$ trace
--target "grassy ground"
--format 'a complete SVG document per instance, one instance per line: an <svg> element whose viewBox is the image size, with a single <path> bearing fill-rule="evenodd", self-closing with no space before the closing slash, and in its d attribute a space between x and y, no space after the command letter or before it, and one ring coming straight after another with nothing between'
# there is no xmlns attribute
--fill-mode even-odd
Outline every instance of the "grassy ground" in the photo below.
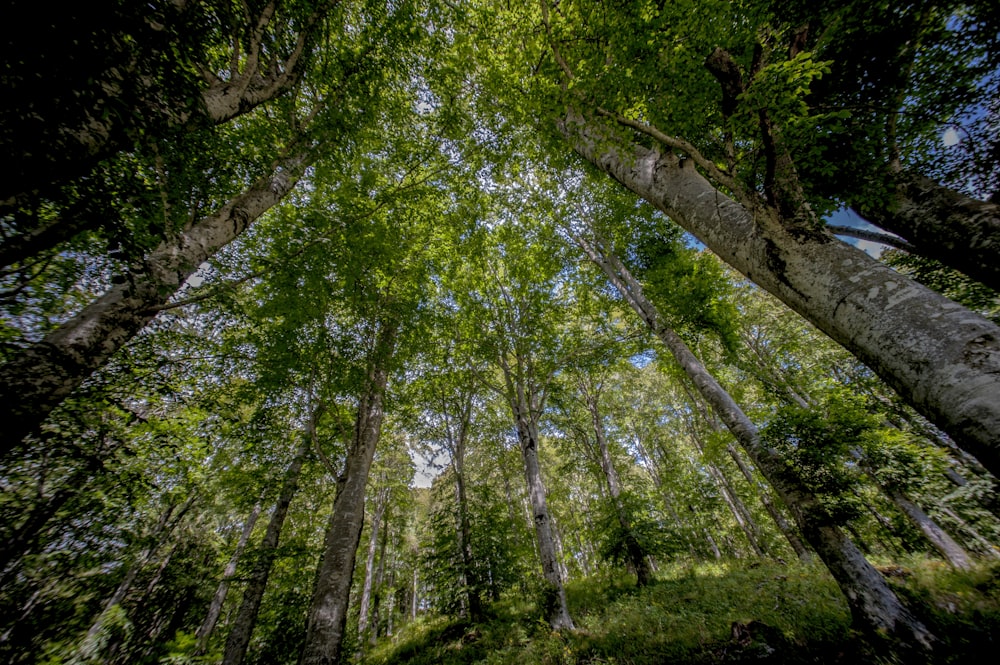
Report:
<svg viewBox="0 0 1000 665"><path fill-rule="evenodd" d="M637 665L671 663L699 665L713 663L890 663L898 661L879 653L851 630L847 606L830 576L817 566L731 563L661 569L657 583L638 591L628 577L590 578L567 586L570 608L578 630L553 634L526 593L494 604L489 620L475 625L455 618L427 616L406 627L401 633L379 644L365 661L380 665L467 664L596 664ZM957 573L934 561L914 560L887 569L900 593L920 604L922 617L945 642L936 651L934 662L971 664L1000 662L1000 566L984 567L971 573Z"/></svg>

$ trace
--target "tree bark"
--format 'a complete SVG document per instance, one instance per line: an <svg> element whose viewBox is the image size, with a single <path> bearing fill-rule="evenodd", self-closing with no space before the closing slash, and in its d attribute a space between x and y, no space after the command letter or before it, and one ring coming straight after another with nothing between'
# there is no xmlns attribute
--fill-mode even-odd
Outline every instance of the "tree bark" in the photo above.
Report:
<svg viewBox="0 0 1000 665"><path fill-rule="evenodd" d="M5 456L25 437L35 432L50 412L148 323L199 266L245 231L256 219L279 202L297 183L310 162L310 152L300 151L277 162L273 171L257 181L214 213L203 218L186 231L163 243L121 281L39 342L26 348L0 368L0 420L6 424L0 448L0 457Z"/></svg>
<svg viewBox="0 0 1000 665"><path fill-rule="evenodd" d="M547 503L545 486L542 479L537 450L538 440L537 427L524 405L516 401L511 404L516 424L532 512L537 544L544 578L547 585L542 602L545 615L553 630L573 629L573 623L568 611L565 592L559 566Z"/></svg>
<svg viewBox="0 0 1000 665"><path fill-rule="evenodd" d="M915 503L899 491L890 491L889 496L896 505L920 530L931 543L954 568L961 570L968 570L972 568L972 560L961 546Z"/></svg>
<svg viewBox="0 0 1000 665"><path fill-rule="evenodd" d="M389 373L389 364L394 350L399 323L394 320L383 322L368 363L368 372L361 392L353 437L348 453L343 481L336 495L309 613L305 640L299 665L333 665L339 660L346 623L349 597L356 555L364 520L365 488L381 429L384 395Z"/></svg>
<svg viewBox="0 0 1000 665"><path fill-rule="evenodd" d="M761 500L767 511L800 560L804 562L808 562L813 558L792 527L771 500L768 495L769 489L760 487ZM753 486L757 484L752 472L747 466L739 452L732 444L727 444L727 451L749 483Z"/></svg>
<svg viewBox="0 0 1000 665"><path fill-rule="evenodd" d="M727 263L798 312L864 362L917 409L983 462L995 474L1000 474L1000 399L1000 327L905 277L827 233L801 225L785 226L770 209L751 210L731 199L707 181L689 161L615 137L608 128L574 114L560 125L562 131L578 154L665 213L690 232Z"/></svg>
<svg viewBox="0 0 1000 665"><path fill-rule="evenodd" d="M372 589L375 573L375 561L378 548L379 534L382 520L388 505L389 498L387 489L383 488L379 491L371 523L371 531L368 546L364 579L359 607L358 630L359 646L364 644L368 629L369 612L371 603Z"/></svg>
<svg viewBox="0 0 1000 665"><path fill-rule="evenodd" d="M261 603L273 563L275 559L282 529L291 502L298 490L302 468L313 443L308 435L304 435L303 440L286 470L277 502L269 520L257 557L242 598L241 604L232 623L223 653L222 665L240 665L245 657L257 619Z"/></svg>
<svg viewBox="0 0 1000 665"><path fill-rule="evenodd" d="M599 452L600 465L609 489L619 523L625 539L625 544L629 559L637 575L637 586L642 587L648 585L652 580L652 574L649 566L646 552L636 537L630 520L621 497L621 483L611 457L605 430L599 408L600 389L581 380L580 387L586 407L591 417L591 422Z"/></svg>
<svg viewBox="0 0 1000 665"><path fill-rule="evenodd" d="M816 497L804 487L775 450L764 444L756 427L732 398L707 370L673 330L666 326L654 305L646 299L639 284L615 255L597 242L596 246L578 234L576 240L592 261L601 268L611 283L665 345L699 392L735 437L757 467L776 490L794 516L803 535L833 575L848 601L854 620L863 629L874 634L890 634L908 648L930 651L937 639L903 604L876 570L838 526L827 523Z"/></svg>
<svg viewBox="0 0 1000 665"><path fill-rule="evenodd" d="M929 178L913 173L904 171L897 174L895 190L887 200L877 201L856 210L861 216L882 228L904 238L913 245L912 251L937 260L979 281L995 290L1000 290L1000 226L1000 204L976 200L941 185Z"/></svg>
<svg viewBox="0 0 1000 665"><path fill-rule="evenodd" d="M218 621L233 578L236 573L237 567L261 512L262 506L259 500L253 507L249 516L245 521L239 538L233 553L223 571L219 584L211 602L205 619L196 632L195 636L197 641L196 654L203 654Z"/></svg>

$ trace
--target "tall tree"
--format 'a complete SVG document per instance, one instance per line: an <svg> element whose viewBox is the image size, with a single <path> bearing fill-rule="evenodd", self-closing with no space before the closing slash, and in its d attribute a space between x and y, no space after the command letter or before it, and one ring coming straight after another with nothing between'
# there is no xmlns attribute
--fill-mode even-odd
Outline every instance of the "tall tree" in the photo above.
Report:
<svg viewBox="0 0 1000 665"><path fill-rule="evenodd" d="M839 527L826 519L816 497L787 467L775 450L764 443L756 427L671 328L666 326L655 306L646 299L639 284L621 262L601 240L577 235L576 241L671 352L705 399L713 408L782 497L795 516L803 533L840 585L857 623L872 633L885 631L895 635L911 648L930 651L936 639L899 599L886 582Z"/></svg>
<svg viewBox="0 0 1000 665"><path fill-rule="evenodd" d="M567 110L560 120L550 115L570 147L584 159L669 216L729 264L780 299L862 360L921 412L994 471L1000 471L1000 456L994 434L1000 427L1000 405L993 397L999 390L1000 332L996 326L917 284L823 231L808 205L780 132L802 109L800 99L823 67L805 56L764 66L774 84L760 87L759 113L753 114L748 139L762 146L766 193L755 190L758 173L740 171L746 164L714 142L721 113L717 100L707 95L714 81L703 63L720 41L741 39L750 51L756 39L754 28L766 19L758 14L738 15L746 8L721 2L692 13L677 5L646 14L635 7L609 13L587 3L574 4L573 11L552 12L547 2L523 20L540 27L548 53L547 82L537 93L550 95L547 107ZM652 31L661 36L654 45L629 37ZM692 23L704 10L717 12L717 21ZM672 43L670 35L686 45L682 49L657 45ZM676 81L691 82L677 95ZM512 52L511 59L522 63L523 54ZM621 77L622 66L631 70L631 76ZM778 101L767 103L767 95L777 95Z"/></svg>
<svg viewBox="0 0 1000 665"><path fill-rule="evenodd" d="M558 295L556 283L560 267L547 252L553 251L552 239L545 230L522 219L498 225L493 232L481 228L475 241L481 244L476 248L492 257L492 263L476 274L466 288L475 289L466 303L477 327L485 326L489 336L479 337L485 355L499 372L499 381L486 383L508 404L517 431L544 580L543 611L551 627L558 630L572 628L573 623L568 611L554 533L538 453L540 442L539 426L549 391L562 354L568 353L555 336L558 324ZM466 332L470 336L482 334L478 332Z"/></svg>
<svg viewBox="0 0 1000 665"><path fill-rule="evenodd" d="M338 79L315 80L310 90L301 93L297 103L307 107L305 111L292 105L276 116L281 120L258 119L268 140L284 146L272 152L271 162L252 181L239 183L237 193L225 197L206 215L197 201L191 210L161 210L162 215L179 214L178 229L126 270L110 289L39 342L28 344L0 368L3 385L4 418L12 424L5 433L0 454L7 454L27 435L35 432L49 412L152 320L203 263L247 230L253 222L287 196L322 151L333 152L332 147L346 132L357 131L374 119L373 107L390 98L394 90L389 80L404 66L401 61L389 63L379 55L382 44L399 38L398 29L410 36L409 7L400 6L397 13L379 17L355 16L357 24L346 30L336 51L327 54L331 68L336 64ZM371 86L378 79L383 85Z"/></svg>

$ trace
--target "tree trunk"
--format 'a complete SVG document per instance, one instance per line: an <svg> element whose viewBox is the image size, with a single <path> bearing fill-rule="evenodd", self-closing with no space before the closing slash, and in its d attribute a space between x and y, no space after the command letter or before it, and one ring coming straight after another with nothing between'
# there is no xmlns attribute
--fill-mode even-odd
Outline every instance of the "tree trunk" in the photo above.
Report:
<svg viewBox="0 0 1000 665"><path fill-rule="evenodd" d="M211 215L205 217L175 238L164 242L122 280L71 319L0 367L0 421L6 424L0 447L0 458L6 455L26 436L35 432L49 413L87 378L146 325L201 264L247 229L251 223L276 204L293 188L309 164L309 152L301 151L276 163L274 170Z"/></svg>
<svg viewBox="0 0 1000 665"><path fill-rule="evenodd" d="M810 553L796 533L794 528L787 521L781 513L779 508L775 506L768 495L768 489L763 487L760 490L762 503L776 525L800 560L808 563L812 558ZM727 451L751 486L757 485L752 472L746 465L739 452L732 444L727 444Z"/></svg>
<svg viewBox="0 0 1000 665"><path fill-rule="evenodd" d="M113 593L104 603L101 611L90 627L78 646L74 658L87 657L108 646L99 643L99 637L111 612L125 601L142 570L153 560L154 555L162 543L162 538L170 534L182 519L193 504L196 498L196 494L191 494L179 508L175 505L169 505L161 515L155 527L148 537L149 545L138 555ZM155 584L170 558L172 550L150 584Z"/></svg>
<svg viewBox="0 0 1000 665"><path fill-rule="evenodd" d="M273 563L276 556L281 532L291 502L298 490L298 485L303 465L312 445L311 437L304 435L303 440L286 470L277 502L271 516L239 608L234 619L224 648L222 665L240 665L245 657L257 619L261 603Z"/></svg>
<svg viewBox="0 0 1000 665"><path fill-rule="evenodd" d="M348 453L343 481L335 498L308 618L307 628L300 665L333 665L339 660L346 623L349 597L356 556L364 520L365 488L381 429L384 395L389 373L389 365L395 346L398 323L394 320L383 322L368 363L368 372L361 392L353 437Z"/></svg>
<svg viewBox="0 0 1000 665"><path fill-rule="evenodd" d="M457 531L458 541L461 553L463 570L462 575L464 579L469 609L469 619L475 623L483 618L483 607L480 595L480 581L476 574L472 549L471 534L471 526L469 518L464 472L464 461L460 457L454 464L455 472L456 494L458 506L458 527ZM460 448L464 458L464 441Z"/></svg>
<svg viewBox="0 0 1000 665"><path fill-rule="evenodd" d="M380 633L380 629L382 605L382 593L384 578L384 573L386 565L387 545L389 538L389 526L388 522L382 530L381 543L379 547L378 562L374 582L374 590L372 594L371 625L371 629L369 632L369 645L374 646Z"/></svg>
<svg viewBox="0 0 1000 665"><path fill-rule="evenodd" d="M358 630L358 642L359 646L364 644L367 633L373 583L375 574L375 559L377 554L379 534L382 520L388 505L389 498L387 488L381 488L378 494L375 510L372 516L371 529L366 560L365 575L359 607Z"/></svg>
<svg viewBox="0 0 1000 665"><path fill-rule="evenodd" d="M826 523L818 499L808 491L775 451L764 444L756 427L730 396L692 353L677 334L665 325L658 311L645 297L640 286L617 257L598 244L600 251L579 235L577 241L587 254L605 273L609 280L666 346L702 396L732 433L793 514L803 535L833 575L847 599L855 621L861 628L876 634L890 633L907 647L930 651L936 639L925 626L910 613L881 576L839 527Z"/></svg>
<svg viewBox="0 0 1000 665"><path fill-rule="evenodd" d="M995 474L1000 474L1000 399L1000 327L905 277L823 231L797 226L787 227L767 209L749 210L711 185L688 160L615 138L607 127L575 115L563 122L561 128L577 153L667 214L726 262L791 307L863 361L916 408L982 461Z"/></svg>
<svg viewBox="0 0 1000 665"><path fill-rule="evenodd" d="M899 491L892 491L889 495L892 500L900 509L952 566L961 570L968 570L972 568L972 560L961 546L956 542L929 516L916 504Z"/></svg>
<svg viewBox="0 0 1000 665"><path fill-rule="evenodd" d="M553 630L573 629L573 623L567 608L565 590L563 586L544 486L539 465L537 449L538 440L537 427L523 404L516 401L511 404L516 423L525 471L525 475L533 514L536 539L544 578L547 585L542 602L542 610Z"/></svg>
<svg viewBox="0 0 1000 665"><path fill-rule="evenodd" d="M224 570L215 594L211 602L205 619L196 632L195 636L197 641L196 654L203 654L207 648L208 642L215 628L221 613L232 579L236 573L237 567L262 509L260 500L253 507L250 514L245 522L234 551Z"/></svg>
<svg viewBox="0 0 1000 665"><path fill-rule="evenodd" d="M760 543L759 527L753 522L748 510L719 469L714 464L706 464L709 474L713 479L718 487L723 499L746 538L754 553L758 557L764 557L765 553Z"/></svg>
<svg viewBox="0 0 1000 665"><path fill-rule="evenodd" d="M940 508L941 512L953 520L962 529L967 532L980 547L983 554L989 555L991 558L1000 559L1000 550L994 545L980 534L979 532L946 506L941 505Z"/></svg>
<svg viewBox="0 0 1000 665"><path fill-rule="evenodd" d="M977 200L940 185L929 178L911 172L899 172L895 192L886 200L879 200L858 209L860 215L874 224L908 240L919 254L939 261L983 283L995 290L1000 290L1000 262L996 261L1000 253L1000 205Z"/></svg>
<svg viewBox="0 0 1000 665"><path fill-rule="evenodd" d="M604 426L600 414L598 401L600 394L600 389L580 381L580 388L583 395L585 404L591 417L591 421L600 455L599 460L625 541L626 551L637 576L637 586L642 587L648 585L653 578L648 564L647 554L635 535L633 528L621 497L621 483L611 457Z"/></svg>
<svg viewBox="0 0 1000 665"><path fill-rule="evenodd" d="M707 528L703 528L703 532L712 552L715 559L717 560L721 560L722 554L716 542Z"/></svg>

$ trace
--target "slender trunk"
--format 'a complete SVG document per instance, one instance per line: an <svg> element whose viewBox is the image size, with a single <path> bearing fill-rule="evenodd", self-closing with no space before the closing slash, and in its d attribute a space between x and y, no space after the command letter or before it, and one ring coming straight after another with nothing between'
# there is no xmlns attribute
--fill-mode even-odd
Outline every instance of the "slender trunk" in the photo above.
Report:
<svg viewBox="0 0 1000 665"><path fill-rule="evenodd" d="M374 646L380 633L379 627L381 622L381 603L386 557L389 530L388 525L382 530L381 541L378 556L378 566L376 570L374 582L374 589L372 593L371 626L369 633L369 644Z"/></svg>
<svg viewBox="0 0 1000 665"><path fill-rule="evenodd" d="M769 496L770 490L766 487L759 487L761 501L769 515L801 561L808 563L811 559L811 555L797 534L795 528L789 524L778 507L776 507ZM751 470L743 459L738 449L730 443L727 447L727 452L751 487L757 487L758 484ZM709 413L702 401L689 391L685 384L684 390L695 404L703 418L714 431L718 431L722 427L716 418ZM784 381L777 378L774 382L784 386L782 392L793 402L801 408L809 409L809 403ZM751 346L760 357L755 344Z"/></svg>
<svg viewBox="0 0 1000 665"><path fill-rule="evenodd" d="M982 552L996 559L1000 559L1000 550L994 545L980 534L979 532L946 506L940 506L941 512L949 517L962 529L969 534L980 547Z"/></svg>
<svg viewBox="0 0 1000 665"><path fill-rule="evenodd" d="M581 391L591 419L599 452L600 465L609 489L619 524L622 530L629 559L637 575L637 586L642 587L651 583L652 576L648 563L647 554L637 538L621 497L621 483L611 457L604 426L600 414L598 401L600 393L598 388L581 383Z"/></svg>
<svg viewBox="0 0 1000 665"><path fill-rule="evenodd" d="M293 188L308 166L310 153L301 151L276 163L274 170L216 211L174 238L164 242L122 280L71 319L0 367L0 422L5 422L5 431L0 444L0 457L7 455L26 436L35 432L50 412L148 323L199 266L248 228L250 224L275 205Z"/></svg>
<svg viewBox="0 0 1000 665"><path fill-rule="evenodd" d="M358 629L359 645L363 644L367 635L370 605L375 571L375 560L377 552L380 526L388 504L388 490L384 488L379 491L376 503L376 508L372 516L371 529L366 560L365 575L359 607Z"/></svg>
<svg viewBox="0 0 1000 665"><path fill-rule="evenodd" d="M563 586L548 507L537 452L538 436L536 426L524 406L516 400L511 406L514 412L520 444L531 506L533 511L536 540L544 578L547 585L542 602L543 612L553 630L573 629L573 623L567 608L565 590Z"/></svg>
<svg viewBox="0 0 1000 665"><path fill-rule="evenodd" d="M1000 253L1000 204L977 200L940 185L929 178L911 172L899 172L895 192L886 199L876 200L858 210L861 216L882 228L908 240L919 254L935 259L979 281L996 290L1000 290L1000 263L995 259Z"/></svg>
<svg viewBox="0 0 1000 665"><path fill-rule="evenodd" d="M928 515L915 503L899 491L890 491L889 496L896 505L920 530L931 543L954 568L962 570L970 570L973 565L972 560L962 547L955 541Z"/></svg>
<svg viewBox="0 0 1000 665"><path fill-rule="evenodd" d="M468 604L469 617L475 623L483 617L483 608L480 593L480 580L475 567L472 548L471 526L469 515L464 462L471 421L474 395L474 386L470 384L466 386L460 400L451 409L450 420L454 422L445 428L451 456L451 463L455 479L455 494L458 513L456 528L456 535L462 561L462 578Z"/></svg>
<svg viewBox="0 0 1000 665"><path fill-rule="evenodd" d="M769 497L767 488L761 488L761 501L774 522L800 560L808 563L812 558L810 553L796 533L794 527L789 524L778 508ZM752 472L748 467L740 454L732 444L727 444L727 451L751 486L757 485Z"/></svg>
<svg viewBox="0 0 1000 665"><path fill-rule="evenodd" d="M461 553L463 570L462 574L465 581L465 586L469 608L470 619L474 622L479 621L483 615L483 608L479 590L480 586L475 570L471 538L471 526L469 518L464 473L464 464L460 461L455 466L456 495L458 506L458 524L457 535ZM464 457L464 444L461 449Z"/></svg>
<svg viewBox="0 0 1000 665"><path fill-rule="evenodd" d="M4 585L9 577L17 570L16 562L32 549L45 526L67 501L78 493L79 487L85 481L81 475L74 474L70 481L47 499L37 503L19 527L0 544L0 588Z"/></svg>
<svg viewBox="0 0 1000 665"><path fill-rule="evenodd" d="M756 556L764 557L765 553L760 544L759 529L750 516L748 511L743 503L735 493L728 481L714 464L706 464L710 476L715 480L723 499L746 538Z"/></svg>
<svg viewBox="0 0 1000 665"><path fill-rule="evenodd" d="M996 474L1000 474L1000 399L1000 327L905 277L823 231L785 225L768 210L749 210L711 185L688 160L615 138L608 128L575 115L562 123L562 131L579 154L672 218L733 267L784 302L862 360L930 420L936 423Z"/></svg>
<svg viewBox="0 0 1000 665"><path fill-rule="evenodd" d="M246 586L240 606L232 623L224 649L222 665L240 665L245 657L257 619L261 603L273 563L276 557L281 532L291 502L297 492L302 468L312 444L310 437L304 435L303 440L286 470L277 502L269 520L255 563Z"/></svg>
<svg viewBox="0 0 1000 665"><path fill-rule="evenodd" d="M704 527L703 532L713 554L716 560L721 560L722 554L710 532Z"/></svg>
<svg viewBox="0 0 1000 665"><path fill-rule="evenodd" d="M352 442L348 452L343 482L335 498L310 609L300 665L332 665L339 660L346 623L349 597L356 556L364 520L365 489L381 430L384 395L389 373L389 365L395 346L398 323L394 320L383 323L370 358L368 372L360 398Z"/></svg>
<svg viewBox="0 0 1000 665"><path fill-rule="evenodd" d="M577 241L588 255L605 273L609 280L666 346L702 396L736 438L753 462L782 498L795 517L803 535L832 573L846 597L857 625L873 633L890 633L911 647L930 650L936 639L924 625L911 614L880 575L839 527L826 523L820 503L789 469L777 452L764 444L756 427L730 396L692 353L677 334L665 325L658 311L645 297L640 286L617 257L607 251L600 252L584 238L578 236Z"/></svg>
<svg viewBox="0 0 1000 665"><path fill-rule="evenodd" d="M233 578L235 576L238 564L248 542L262 509L262 504L258 501L253 507L249 516L245 521L239 538L234 551L223 571L221 579L211 602L205 619L196 632L195 636L197 641L196 654L203 654L218 621Z"/></svg>
<svg viewBox="0 0 1000 665"><path fill-rule="evenodd" d="M173 531L196 500L196 494L191 494L180 506L170 505L165 509L148 538L150 544L138 555L113 593L104 603L102 609L77 647L77 657L95 652L108 646L99 643L101 633L111 612L125 601L142 570L151 562L163 539ZM166 564L164 562L153 579L154 586ZM165 562L169 562L169 554Z"/></svg>

